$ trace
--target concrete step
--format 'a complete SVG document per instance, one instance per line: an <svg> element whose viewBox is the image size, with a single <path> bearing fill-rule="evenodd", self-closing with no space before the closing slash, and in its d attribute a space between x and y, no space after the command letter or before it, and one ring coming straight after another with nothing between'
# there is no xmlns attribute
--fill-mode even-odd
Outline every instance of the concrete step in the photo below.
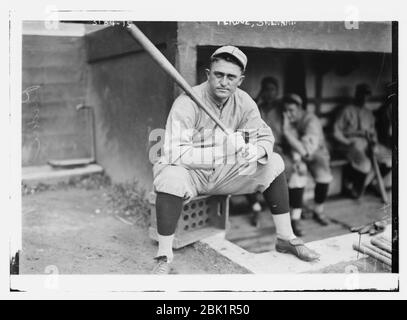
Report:
<svg viewBox="0 0 407 320"><path fill-rule="evenodd" d="M90 164L83 167L74 168L70 169L55 169L49 165L39 166L31 166L22 168L22 182L29 185L35 185L40 183L54 184L63 181L69 182L69 178L77 176L99 173L103 172L103 168L97 164Z"/></svg>

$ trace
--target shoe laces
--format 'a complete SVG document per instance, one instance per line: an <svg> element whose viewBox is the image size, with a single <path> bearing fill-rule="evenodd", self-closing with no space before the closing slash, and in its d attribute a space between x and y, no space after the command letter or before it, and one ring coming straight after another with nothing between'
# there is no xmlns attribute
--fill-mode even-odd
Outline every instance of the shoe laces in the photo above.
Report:
<svg viewBox="0 0 407 320"><path fill-rule="evenodd" d="M165 256L160 256L155 258L154 258L157 262L157 263L153 270L153 274L167 274L168 272L168 267L169 263L168 262L168 258Z"/></svg>

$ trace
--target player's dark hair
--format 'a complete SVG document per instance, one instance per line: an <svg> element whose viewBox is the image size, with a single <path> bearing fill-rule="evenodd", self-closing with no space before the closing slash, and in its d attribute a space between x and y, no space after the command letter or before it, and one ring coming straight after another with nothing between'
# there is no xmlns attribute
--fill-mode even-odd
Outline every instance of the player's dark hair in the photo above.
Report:
<svg viewBox="0 0 407 320"><path fill-rule="evenodd" d="M293 104L298 105L296 106L302 109L305 109L304 105L294 98L289 95L285 95L282 100L283 104Z"/></svg>

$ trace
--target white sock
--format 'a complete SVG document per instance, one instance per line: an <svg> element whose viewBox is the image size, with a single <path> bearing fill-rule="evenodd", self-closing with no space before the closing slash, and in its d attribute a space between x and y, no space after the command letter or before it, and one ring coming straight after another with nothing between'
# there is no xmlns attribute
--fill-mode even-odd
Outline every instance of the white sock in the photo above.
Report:
<svg viewBox="0 0 407 320"><path fill-rule="evenodd" d="M262 208L259 202L257 202L253 204L252 209L252 210L256 212L260 212L262 209Z"/></svg>
<svg viewBox="0 0 407 320"><path fill-rule="evenodd" d="M300 208L295 208L293 209L292 210L291 215L291 219L294 220L300 220L302 212L302 209Z"/></svg>
<svg viewBox="0 0 407 320"><path fill-rule="evenodd" d="M166 256L168 260L170 263L173 259L173 252L172 248L174 237L174 233L173 235L165 236L157 234L158 236L158 251L156 257L162 256Z"/></svg>
<svg viewBox="0 0 407 320"><path fill-rule="evenodd" d="M276 228L277 237L283 240L291 240L295 238L297 238L296 237L292 229L290 213L288 211L287 213L275 215L271 215L273 216L273 220L275 224Z"/></svg>

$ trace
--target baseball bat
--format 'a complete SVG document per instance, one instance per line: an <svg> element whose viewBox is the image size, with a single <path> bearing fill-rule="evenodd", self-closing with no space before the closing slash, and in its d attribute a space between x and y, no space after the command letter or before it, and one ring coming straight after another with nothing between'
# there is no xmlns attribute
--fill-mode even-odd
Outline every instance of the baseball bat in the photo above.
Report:
<svg viewBox="0 0 407 320"><path fill-rule="evenodd" d="M378 239L374 238L371 239L371 244L376 246L390 253L392 252L392 248L391 245L389 245L383 242Z"/></svg>
<svg viewBox="0 0 407 320"><path fill-rule="evenodd" d="M374 152L374 146L375 144L372 139L368 132L366 132L366 138L368 142L370 156L373 166L374 171L379 187L382 200L386 205L388 203L388 199L386 191L384 185L383 178L380 171L376 156Z"/></svg>
<svg viewBox="0 0 407 320"><path fill-rule="evenodd" d="M391 259L388 258L374 251L373 251L362 244L359 245L356 243L353 244L353 249L360 252L364 254L366 254L390 266L392 265Z"/></svg>
<svg viewBox="0 0 407 320"><path fill-rule="evenodd" d="M381 195L381 197L384 203L386 204L388 203L388 199L387 194L385 189L383 180L378 164L376 157L372 152L371 158L372 158L373 165L375 173L378 183Z"/></svg>
<svg viewBox="0 0 407 320"><path fill-rule="evenodd" d="M392 244L391 240L387 238L382 235L382 236L377 237L377 239L390 246L392 245Z"/></svg>
<svg viewBox="0 0 407 320"><path fill-rule="evenodd" d="M364 243L364 246L369 249L376 252L381 255L389 259L392 259L392 255L386 251L380 248L370 244Z"/></svg>
<svg viewBox="0 0 407 320"><path fill-rule="evenodd" d="M132 37L138 41L138 42L153 59L185 92L198 106L200 108L217 124L224 133L228 135L233 133L217 118L215 113L205 106L201 99L196 95L192 88L180 74L175 68L167 59L156 47L143 33L137 26L133 24L129 24L127 28Z"/></svg>

